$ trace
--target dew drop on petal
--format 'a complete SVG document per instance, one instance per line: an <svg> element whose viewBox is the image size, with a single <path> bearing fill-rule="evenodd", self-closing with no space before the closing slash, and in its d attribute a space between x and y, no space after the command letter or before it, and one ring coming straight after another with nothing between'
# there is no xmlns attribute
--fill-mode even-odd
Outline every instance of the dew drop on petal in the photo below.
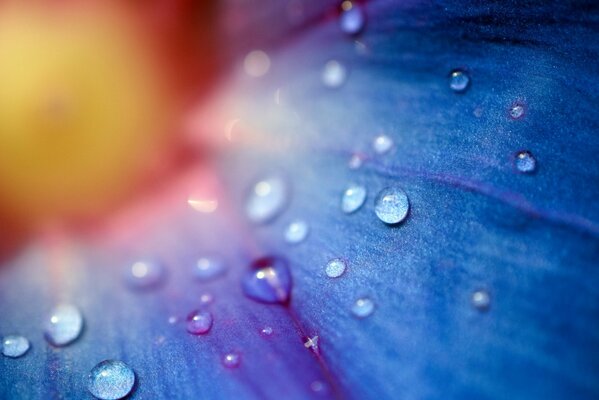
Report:
<svg viewBox="0 0 599 400"><path fill-rule="evenodd" d="M366 199L367 191L365 187L361 185L357 185L351 184L343 193L341 203L341 208L344 213L349 214L355 212L362 207Z"/></svg>
<svg viewBox="0 0 599 400"><path fill-rule="evenodd" d="M373 141L372 145L373 149L377 154L381 155L387 153L392 148L394 144L392 139L388 136L383 134L382 135L378 135Z"/></svg>
<svg viewBox="0 0 599 400"><path fill-rule="evenodd" d="M200 302L205 305L213 303L214 299L213 295L209 293L205 293L200 296Z"/></svg>
<svg viewBox="0 0 599 400"><path fill-rule="evenodd" d="M353 170L359 169L362 165L364 161L364 157L362 155L358 154L353 154L350 159L348 163L348 167Z"/></svg>
<svg viewBox="0 0 599 400"><path fill-rule="evenodd" d="M326 266L325 271L327 276L331 278L337 278L344 274L346 267L346 261L340 258L336 258L329 261Z"/></svg>
<svg viewBox="0 0 599 400"><path fill-rule="evenodd" d="M194 310L187 316L186 323L186 330L190 333L194 335L199 335L208 333L212 327L213 321L213 317L211 312L207 311Z"/></svg>
<svg viewBox="0 0 599 400"><path fill-rule="evenodd" d="M481 311L487 311L490 306L490 297L489 293L485 290L478 290L473 293L471 299L472 305L477 309Z"/></svg>
<svg viewBox="0 0 599 400"><path fill-rule="evenodd" d="M320 352L319 343L319 338L316 334L315 336L305 338L304 343L304 347L308 349L317 354Z"/></svg>
<svg viewBox="0 0 599 400"><path fill-rule="evenodd" d="M515 155L515 159L514 161L516 169L520 172L530 174L535 172L537 163L535 158L531 152L527 151L520 151Z"/></svg>
<svg viewBox="0 0 599 400"><path fill-rule="evenodd" d="M337 88L341 86L345 83L347 76L347 70L345 66L339 62L335 60L329 60L325 65L322 72L321 78L323 83L326 87L333 88Z"/></svg>
<svg viewBox="0 0 599 400"><path fill-rule="evenodd" d="M166 274L164 266L160 261L153 259L145 259L143 260L139 260L126 267L125 274L125 279L128 286L137 289L153 288L161 284Z"/></svg>
<svg viewBox="0 0 599 400"><path fill-rule="evenodd" d="M265 337L271 337L274 331L272 327L268 326L267 326L263 328L262 328L260 332L261 335Z"/></svg>
<svg viewBox="0 0 599 400"><path fill-rule="evenodd" d="M365 318L371 315L374 311L375 306L372 300L368 298L364 297L365 298L360 298L356 300L351 309L353 315L359 318Z"/></svg>
<svg viewBox="0 0 599 400"><path fill-rule="evenodd" d="M366 16L362 6L349 0L346 0L342 2L340 9L339 24L341 29L345 34L352 35L356 35L363 30L366 22Z"/></svg>
<svg viewBox="0 0 599 400"><path fill-rule="evenodd" d="M254 184L246 202L246 214L250 221L257 223L266 223L270 221L280 214L287 204L289 195L287 185L285 181L282 177L272 176L259 181Z"/></svg>
<svg viewBox="0 0 599 400"><path fill-rule="evenodd" d="M466 71L461 70L457 68L450 73L449 81L449 85L452 90L457 93L461 93L465 92L468 87L470 83L470 78Z"/></svg>
<svg viewBox="0 0 599 400"><path fill-rule="evenodd" d="M76 306L68 304L62 304L55 307L50 314L45 326L45 336L48 342L55 346L64 346L69 344L76 340L81 334L83 327L83 317L80 311Z"/></svg>
<svg viewBox="0 0 599 400"><path fill-rule="evenodd" d="M241 359L239 353L235 352L230 352L225 355L222 360L223 365L227 368L236 368L239 366Z"/></svg>
<svg viewBox="0 0 599 400"><path fill-rule="evenodd" d="M115 400L120 399L128 395L133 388L135 381L135 373L128 365L121 361L115 360L105 360L96 365L91 371L88 377L87 387L90 393L96 398L104 400Z"/></svg>
<svg viewBox="0 0 599 400"><path fill-rule="evenodd" d="M225 261L219 256L211 255L213 256L207 256L201 257L196 261L194 265L193 272L194 276L200 281L208 281L224 276L227 270Z"/></svg>
<svg viewBox="0 0 599 400"><path fill-rule="evenodd" d="M305 240L309 233L309 225L303 220L293 220L287 227L285 231L285 242L292 244L296 244L300 243Z"/></svg>
<svg viewBox="0 0 599 400"><path fill-rule="evenodd" d="M289 302L292 286L292 277L285 259L278 257L272 256L258 259L251 264L250 269L246 273L242 279L242 287L245 295L254 300L265 303L278 304L285 304Z"/></svg>
<svg viewBox="0 0 599 400"><path fill-rule="evenodd" d="M318 393L323 393L327 388L326 384L324 382L316 380L317 381L313 381L310 385L310 388L313 392Z"/></svg>
<svg viewBox="0 0 599 400"><path fill-rule="evenodd" d="M387 187L379 192L375 200L375 212L378 218L383 222L387 224L396 224L405 220L407 216L410 207L408 198L405 192L401 189L397 187Z"/></svg>
<svg viewBox="0 0 599 400"><path fill-rule="evenodd" d="M516 102L511 106L509 110L509 114L510 118L515 120L519 119L523 117L525 113L525 108L523 104L518 102Z"/></svg>
<svg viewBox="0 0 599 400"><path fill-rule="evenodd" d="M7 357L15 358L23 356L30 348L30 344L27 338L19 335L11 335L5 336L2 340L2 354Z"/></svg>
<svg viewBox="0 0 599 400"><path fill-rule="evenodd" d="M257 78L265 75L269 71L271 63L268 54L261 50L253 50L247 54L244 60L244 67L245 71L249 76Z"/></svg>

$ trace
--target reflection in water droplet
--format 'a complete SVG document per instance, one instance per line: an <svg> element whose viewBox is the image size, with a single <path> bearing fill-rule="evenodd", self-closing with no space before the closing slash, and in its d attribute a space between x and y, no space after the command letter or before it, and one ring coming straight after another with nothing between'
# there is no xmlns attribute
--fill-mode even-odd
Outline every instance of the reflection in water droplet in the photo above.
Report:
<svg viewBox="0 0 599 400"><path fill-rule="evenodd" d="M125 271L125 279L128 286L137 289L153 288L153 287L159 286L166 274L164 266L160 261L152 259L145 259L143 260L138 260L127 267Z"/></svg>
<svg viewBox="0 0 599 400"><path fill-rule="evenodd" d="M217 256L206 256L204 257L200 257L194 265L193 273L196 278L201 281L209 281L220 277L224 275L227 270L225 261L221 257Z"/></svg>
<svg viewBox="0 0 599 400"><path fill-rule="evenodd" d="M268 337L272 336L273 332L274 332L272 327L268 326L267 326L263 328L262 329L260 332L262 336Z"/></svg>
<svg viewBox="0 0 599 400"><path fill-rule="evenodd" d="M293 220L287 227L285 233L285 239L287 243L293 244L297 244L305 240L309 233L309 226L305 221L301 220Z"/></svg>
<svg viewBox="0 0 599 400"><path fill-rule="evenodd" d="M244 60L244 67L245 71L249 76L257 78L265 75L269 71L271 63L268 55L264 51L258 50L253 50L247 54Z"/></svg>
<svg viewBox="0 0 599 400"><path fill-rule="evenodd" d="M88 377L88 382L87 387L91 394L97 398L104 400L115 400L120 399L128 395L133 388L135 381L135 374L131 368L122 361L114 360L105 360L96 365L91 371Z"/></svg>
<svg viewBox="0 0 599 400"><path fill-rule="evenodd" d="M209 311L205 311L195 310L190 313L187 317L186 329L190 333L196 335L205 334L209 332L212 326L213 322L213 316Z"/></svg>
<svg viewBox="0 0 599 400"><path fill-rule="evenodd" d="M363 7L350 1L350 0L342 1L339 19L339 23L342 31L349 35L355 35L361 32L365 25L366 19L365 13Z"/></svg>
<svg viewBox="0 0 599 400"><path fill-rule="evenodd" d="M252 222L259 223L265 223L270 221L280 214L288 202L288 190L286 182L281 177L273 176L262 180L256 183L253 187L247 199L246 206L246 215Z"/></svg>
<svg viewBox="0 0 599 400"><path fill-rule="evenodd" d="M200 302L203 304L211 304L214 300L214 298L212 294L208 293L205 293L200 296Z"/></svg>
<svg viewBox="0 0 599 400"><path fill-rule="evenodd" d="M241 359L240 354L236 352L232 352L230 353L229 353L224 356L222 361L224 366L228 368L235 368L239 366Z"/></svg>
<svg viewBox="0 0 599 400"><path fill-rule="evenodd" d="M374 311L374 304L372 300L368 298L358 298L355 302L351 309L353 315L359 318L364 318L370 316Z"/></svg>
<svg viewBox="0 0 599 400"><path fill-rule="evenodd" d="M484 290L476 290L472 295L472 305L477 309L481 311L487 311L490 306L490 296L488 292Z"/></svg>
<svg viewBox="0 0 599 400"><path fill-rule="evenodd" d="M306 338L304 342L304 346L308 349L318 354L319 352L319 338L316 334L315 336Z"/></svg>
<svg viewBox="0 0 599 400"><path fill-rule="evenodd" d="M289 301L292 287L292 278L286 260L279 257L265 257L257 260L252 263L249 270L242 279L242 287L245 295L254 300L266 303L274 303L285 304Z"/></svg>
<svg viewBox="0 0 599 400"><path fill-rule="evenodd" d="M405 192L401 189L397 187L387 187L379 192L375 200L375 213L380 220L387 224L396 224L404 221L407 216L410 207L408 198Z"/></svg>
<svg viewBox="0 0 599 400"><path fill-rule="evenodd" d="M532 153L528 151L521 151L516 153L515 160L515 166L518 171L522 173L527 173L529 174L535 172L536 168L536 160Z"/></svg>
<svg viewBox="0 0 599 400"><path fill-rule="evenodd" d="M30 344L27 338L17 335L10 335L2 338L2 354L8 357L15 358L23 356L30 348Z"/></svg>
<svg viewBox="0 0 599 400"><path fill-rule="evenodd" d="M335 278L339 277L344 274L344 273L346 269L346 263L343 259L337 258L331 260L327 263L325 271L327 276L331 278Z"/></svg>
<svg viewBox="0 0 599 400"><path fill-rule="evenodd" d="M525 110L524 105L520 103L514 103L510 108L509 112L509 116L514 120L522 118L524 116Z"/></svg>
<svg viewBox="0 0 599 400"><path fill-rule="evenodd" d="M345 190L342 196L341 204L341 208L344 213L349 214L354 212L361 208L366 199L367 193L365 186L357 185L352 184Z"/></svg>
<svg viewBox="0 0 599 400"><path fill-rule="evenodd" d="M466 72L462 70L456 69L451 72L450 77L449 83L450 87L453 91L457 93L461 93L465 92L469 85L470 81L470 77Z"/></svg>
<svg viewBox="0 0 599 400"><path fill-rule="evenodd" d="M394 143L392 139L388 136L384 135L378 135L373 141L372 146L375 152L380 155L387 153L392 147Z"/></svg>
<svg viewBox="0 0 599 400"><path fill-rule="evenodd" d="M45 330L45 336L48 342L55 346L64 346L71 343L77 339L81 333L83 326L83 316L77 307L69 304L61 304L53 309L46 323Z"/></svg>
<svg viewBox="0 0 599 400"><path fill-rule="evenodd" d="M326 87L333 88L337 88L344 84L346 80L347 74L347 70L345 66L339 62L335 60L331 60L326 63L323 69L321 77L323 83Z"/></svg>

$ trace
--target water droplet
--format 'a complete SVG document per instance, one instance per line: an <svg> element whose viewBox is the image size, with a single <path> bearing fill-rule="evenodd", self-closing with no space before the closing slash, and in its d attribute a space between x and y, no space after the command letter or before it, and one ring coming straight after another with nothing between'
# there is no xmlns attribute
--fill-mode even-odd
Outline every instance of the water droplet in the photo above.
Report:
<svg viewBox="0 0 599 400"><path fill-rule="evenodd" d="M353 315L359 318L365 318L371 315L374 311L375 306L372 300L368 298L358 298L355 302L351 309Z"/></svg>
<svg viewBox="0 0 599 400"><path fill-rule="evenodd" d="M97 364L91 371L88 377L88 382L87 387L92 395L99 399L106 400L115 400L120 399L128 395L133 388L135 381L135 373L128 365L121 361L115 360L106 360Z"/></svg>
<svg viewBox="0 0 599 400"><path fill-rule="evenodd" d="M272 335L274 331L272 327L268 326L262 328L260 332L262 336L268 337L272 336Z"/></svg>
<svg viewBox="0 0 599 400"><path fill-rule="evenodd" d="M359 169L363 164L364 160L364 157L360 154L353 154L350 159L348 163L348 167L353 170Z"/></svg>
<svg viewBox="0 0 599 400"><path fill-rule="evenodd" d="M490 306L490 296L488 292L484 290L476 290L472 295L472 305L477 309L481 311L487 311Z"/></svg>
<svg viewBox="0 0 599 400"><path fill-rule="evenodd" d="M515 120L519 119L523 117L525 113L525 109L524 104L517 102L511 106L509 110L509 117Z"/></svg>
<svg viewBox="0 0 599 400"><path fill-rule="evenodd" d="M380 155L387 153L393 146L393 141L389 136L385 135L378 135L373 141L372 146L375 152Z"/></svg>
<svg viewBox="0 0 599 400"><path fill-rule="evenodd" d="M52 311L46 324L45 331L45 336L48 341L55 346L64 346L69 344L76 340L81 333L83 326L83 317L79 309L73 305L67 304L62 304L55 307Z"/></svg>
<svg viewBox="0 0 599 400"><path fill-rule="evenodd" d="M465 92L468 87L470 83L470 79L469 75L465 71L458 69L451 71L449 82L450 87L453 91L457 93L461 93Z"/></svg>
<svg viewBox="0 0 599 400"><path fill-rule="evenodd" d="M258 50L253 50L247 54L244 60L244 67L245 71L249 76L257 78L265 75L269 71L271 63L268 55L264 51Z"/></svg>
<svg viewBox="0 0 599 400"><path fill-rule="evenodd" d="M211 304L214 300L214 298L212 294L208 293L205 293L200 296L200 302L203 304Z"/></svg>
<svg viewBox="0 0 599 400"><path fill-rule="evenodd" d="M268 303L274 303L285 304L289 301L292 287L292 278L286 260L279 257L264 257L253 262L250 267L250 271L247 272L242 281L242 285L245 295L257 301Z"/></svg>
<svg viewBox="0 0 599 400"><path fill-rule="evenodd" d="M305 240L308 235L309 231L309 225L305 221L301 220L293 220L287 227L285 233L285 239L287 243L293 244L297 244Z"/></svg>
<svg viewBox="0 0 599 400"><path fill-rule="evenodd" d="M176 324L178 321L178 317L173 315L168 318L168 323L172 325Z"/></svg>
<svg viewBox="0 0 599 400"><path fill-rule="evenodd" d="M209 281L215 279L224 275L227 270L225 261L221 257L213 255L214 256L210 256L200 257L195 264L193 270L194 275L198 280L203 281Z"/></svg>
<svg viewBox="0 0 599 400"><path fill-rule="evenodd" d="M265 223L270 221L280 214L288 202L288 188L284 178L273 176L259 181L254 185L246 203L246 215L252 222L259 223Z"/></svg>
<svg viewBox="0 0 599 400"><path fill-rule="evenodd" d="M10 335L2 338L2 354L7 357L16 358L23 356L29 349L30 345L29 341L25 337L17 335Z"/></svg>
<svg viewBox="0 0 599 400"><path fill-rule="evenodd" d="M404 221L407 216L410 207L408 198L405 192L401 189L397 187L387 187L379 192L375 200L375 213L380 220L387 224L396 224Z"/></svg>
<svg viewBox="0 0 599 400"><path fill-rule="evenodd" d="M349 214L355 212L362 207L366 199L367 191L365 187L360 185L356 185L352 184L345 190L342 196L341 204L341 208L344 213Z"/></svg>
<svg viewBox="0 0 599 400"><path fill-rule="evenodd" d="M213 315L208 311L193 310L187 317L186 328L188 332L192 334L197 335L205 334L209 332L212 326L213 322Z"/></svg>
<svg viewBox="0 0 599 400"><path fill-rule="evenodd" d="M323 83L326 87L333 88L337 88L341 86L345 83L347 76L347 70L345 66L339 62L335 60L329 60L325 65L322 72L321 78Z"/></svg>
<svg viewBox="0 0 599 400"><path fill-rule="evenodd" d="M536 168L536 160L532 153L528 151L519 151L515 156L515 166L518 171L522 173L527 173L529 174L535 172Z"/></svg>
<svg viewBox="0 0 599 400"><path fill-rule="evenodd" d="M327 276L331 278L337 278L344 274L346 267L346 261L340 258L336 258L331 260L327 263L325 271Z"/></svg>
<svg viewBox="0 0 599 400"><path fill-rule="evenodd" d="M153 288L159 286L166 274L164 266L160 261L152 259L137 260L125 269L125 280L130 287L137 289Z"/></svg>
<svg viewBox="0 0 599 400"><path fill-rule="evenodd" d="M365 25L366 19L365 13L363 7L348 0L342 2L341 7L339 19L339 23L342 31L349 35L356 35L362 31Z"/></svg>
<svg viewBox="0 0 599 400"><path fill-rule="evenodd" d="M317 354L319 353L319 338L316 334L315 336L306 338L304 342L304 346L308 349L312 351Z"/></svg>
<svg viewBox="0 0 599 400"><path fill-rule="evenodd" d="M324 382L320 381L316 380L318 381L314 381L310 384L310 388L313 392L317 393L321 393L324 392L327 388L326 384Z"/></svg>
<svg viewBox="0 0 599 400"><path fill-rule="evenodd" d="M240 354L236 352L232 352L230 353L229 353L224 356L222 361L224 366L228 368L235 368L239 366L241 359Z"/></svg>

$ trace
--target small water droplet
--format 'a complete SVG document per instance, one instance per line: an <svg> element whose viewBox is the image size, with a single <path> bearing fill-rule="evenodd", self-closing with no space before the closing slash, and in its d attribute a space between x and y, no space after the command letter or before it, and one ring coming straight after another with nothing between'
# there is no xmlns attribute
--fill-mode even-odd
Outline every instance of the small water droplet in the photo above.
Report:
<svg viewBox="0 0 599 400"><path fill-rule="evenodd" d="M244 67L245 71L249 76L257 78L265 75L269 71L271 63L270 59L267 53L261 50L253 50L247 54L244 60Z"/></svg>
<svg viewBox="0 0 599 400"><path fill-rule="evenodd" d="M350 159L348 163L348 167L353 170L359 169L363 164L364 160L364 159L363 155L359 154L353 154Z"/></svg>
<svg viewBox="0 0 599 400"><path fill-rule="evenodd" d="M168 318L168 323L172 325L176 324L178 321L178 317L173 315Z"/></svg>
<svg viewBox="0 0 599 400"><path fill-rule="evenodd" d="M272 335L274 331L272 327L268 326L267 326L263 328L262 328L260 332L262 336L267 337L273 336Z"/></svg>
<svg viewBox="0 0 599 400"><path fill-rule="evenodd" d="M316 334L315 336L306 338L304 342L304 346L308 349L317 354L319 353L319 338Z"/></svg>
<svg viewBox="0 0 599 400"><path fill-rule="evenodd" d="M166 274L164 266L160 261L153 259L145 259L143 260L139 260L128 266L125 271L125 279L127 284L131 287L137 289L141 289L154 288L161 284Z"/></svg>
<svg viewBox="0 0 599 400"><path fill-rule="evenodd" d="M2 338L2 354L7 357L16 358L23 356L30 348L30 344L27 338L19 335L10 335Z"/></svg>
<svg viewBox="0 0 599 400"><path fill-rule="evenodd" d="M255 183L247 199L246 206L246 215L253 223L265 223L272 220L282 212L288 201L288 188L286 182L282 177L272 176Z"/></svg>
<svg viewBox="0 0 599 400"><path fill-rule="evenodd" d="M355 212L362 207L366 199L367 191L365 187L360 185L356 185L352 184L345 190L342 196L341 204L341 208L344 213L349 214Z"/></svg>
<svg viewBox="0 0 599 400"><path fill-rule="evenodd" d="M258 259L251 264L250 269L245 275L242 281L242 287L245 295L254 300L266 303L274 303L285 304L289 301L292 287L292 278L286 260L279 257L272 256Z"/></svg>
<svg viewBox="0 0 599 400"><path fill-rule="evenodd" d="M324 382L320 381L316 380L318 381L314 381L310 384L310 388L313 392L317 393L321 393L324 392L327 388L326 384Z"/></svg>
<svg viewBox="0 0 599 400"><path fill-rule="evenodd" d="M209 332L213 324L213 317L211 312L207 311L193 310L187 317L186 328L188 332L192 334L197 335L205 334Z"/></svg>
<svg viewBox="0 0 599 400"><path fill-rule="evenodd" d="M214 299L213 295L209 293L205 293L200 296L200 302L203 304L209 304L213 303Z"/></svg>
<svg viewBox="0 0 599 400"><path fill-rule="evenodd" d="M511 106L509 110L509 117L515 120L519 119L523 117L525 113L525 109L524 104L520 103L521 102L516 102Z"/></svg>
<svg viewBox="0 0 599 400"><path fill-rule="evenodd" d="M327 263L325 271L327 276L331 278L337 278L344 274L346 267L346 261L340 258L336 258L331 260Z"/></svg>
<svg viewBox="0 0 599 400"><path fill-rule="evenodd" d="M396 224L404 221L408 214L410 206L408 197L404 191L397 187L387 187L379 192L375 200L375 213L380 220L387 224Z"/></svg>
<svg viewBox="0 0 599 400"><path fill-rule="evenodd" d="M472 300L472 305L477 309L481 311L487 311L490 306L490 297L489 293L485 290L476 290L472 295L471 302Z"/></svg>
<svg viewBox="0 0 599 400"><path fill-rule="evenodd" d="M296 244L300 243L305 240L309 233L309 225L305 221L301 220L293 220L287 227L285 231L285 238L286 242L292 244Z"/></svg>
<svg viewBox="0 0 599 400"><path fill-rule="evenodd" d="M389 136L382 134L383 135L378 135L373 141L372 146L375 152L380 155L387 153L393 146L394 145L393 141Z"/></svg>
<svg viewBox="0 0 599 400"><path fill-rule="evenodd" d="M223 365L227 368L236 368L239 366L241 359L239 353L235 352L230 352L224 356L222 361Z"/></svg>
<svg viewBox="0 0 599 400"><path fill-rule="evenodd" d="M375 308L374 303L371 299L367 298L358 298L355 302L351 309L353 315L359 318L365 318L369 316L373 313Z"/></svg>
<svg viewBox="0 0 599 400"><path fill-rule="evenodd" d="M55 346L64 346L69 344L76 340L81 333L83 326L83 317L80 311L76 306L68 304L62 304L55 307L50 314L45 327L45 336L48 342Z"/></svg>
<svg viewBox="0 0 599 400"><path fill-rule="evenodd" d="M531 152L527 151L520 151L516 153L514 162L516 168L519 172L524 173L530 174L536 171L536 165L537 163L535 158Z"/></svg>
<svg viewBox="0 0 599 400"><path fill-rule="evenodd" d="M347 70L345 66L339 62L335 60L329 60L325 65L322 72L321 78L323 83L326 87L333 88L337 88L341 86L345 83L347 76Z"/></svg>
<svg viewBox="0 0 599 400"><path fill-rule="evenodd" d="M470 82L470 78L466 71L459 69L451 71L449 81L449 85L452 90L457 93L462 93L466 91L469 86Z"/></svg>
<svg viewBox="0 0 599 400"><path fill-rule="evenodd" d="M210 281L225 275L227 270L225 262L220 256L212 255L208 256L200 257L196 262L193 269L194 276L201 281Z"/></svg>
<svg viewBox="0 0 599 400"><path fill-rule="evenodd" d="M91 371L88 377L88 382L87 387L90 393L96 398L104 400L115 400L120 399L128 395L133 388L135 381L135 373L128 365L121 361L117 360L106 360L97 364Z"/></svg>
<svg viewBox="0 0 599 400"><path fill-rule="evenodd" d="M346 0L342 2L340 9L339 22L341 30L346 34L351 35L356 35L362 31L366 22L366 16L362 6L349 0Z"/></svg>

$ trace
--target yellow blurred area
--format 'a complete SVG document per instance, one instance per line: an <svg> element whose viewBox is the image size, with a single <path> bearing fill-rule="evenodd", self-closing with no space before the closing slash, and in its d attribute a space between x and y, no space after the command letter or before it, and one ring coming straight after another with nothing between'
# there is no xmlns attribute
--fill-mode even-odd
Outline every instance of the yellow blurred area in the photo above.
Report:
<svg viewBox="0 0 599 400"><path fill-rule="evenodd" d="M159 161L158 154L165 141L169 125L172 106L166 94L164 74L155 56L148 49L148 44L125 15L107 6L76 5L47 7L20 4L0 7L0 213L15 221L29 225L51 219L70 217L90 217L108 209L131 191L142 176Z"/></svg>

